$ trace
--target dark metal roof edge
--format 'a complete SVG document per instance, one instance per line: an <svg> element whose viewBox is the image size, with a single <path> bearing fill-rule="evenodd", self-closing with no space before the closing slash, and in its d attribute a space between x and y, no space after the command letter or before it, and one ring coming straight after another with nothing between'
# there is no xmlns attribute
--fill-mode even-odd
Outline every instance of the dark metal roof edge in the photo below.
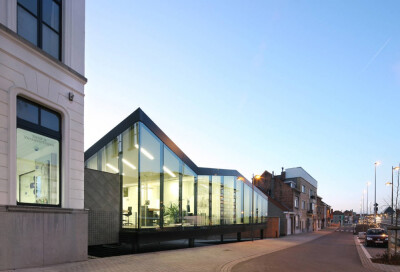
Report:
<svg viewBox="0 0 400 272"><path fill-rule="evenodd" d="M91 157L102 148L131 126L137 122L142 122L149 129L170 149L187 165L195 172L198 173L198 167L159 127L145 114L141 108L138 108L99 140L88 149L84 152L84 159L85 161Z"/></svg>
<svg viewBox="0 0 400 272"><path fill-rule="evenodd" d="M240 172L236 170L226 169L212 168L198 167L176 144L153 122L143 111L140 107L132 113L110 131L88 149L84 152L84 160L86 161L102 148L135 123L138 122L142 122L149 129L172 151L188 166L198 175L210 175L229 176L233 176L242 177L247 185L252 186L252 183L245 178ZM255 190L263 194L258 188L254 187Z"/></svg>

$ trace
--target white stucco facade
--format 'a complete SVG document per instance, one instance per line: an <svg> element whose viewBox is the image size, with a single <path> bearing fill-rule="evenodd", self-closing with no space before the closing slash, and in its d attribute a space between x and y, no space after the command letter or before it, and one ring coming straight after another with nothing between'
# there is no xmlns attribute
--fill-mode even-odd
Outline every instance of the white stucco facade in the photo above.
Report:
<svg viewBox="0 0 400 272"><path fill-rule="evenodd" d="M39 48L25 40L17 34L17 0L0 0L0 234L0 270L14 269L43 266L61 263L87 260L87 213L84 209L84 86L87 80L84 76L85 28L85 0L63 0L61 5L61 61L49 55ZM52 207L42 205L38 202L31 204L17 205L17 97L21 97L59 114L61 118L60 165L60 204ZM68 98L73 93L73 100Z"/></svg>
<svg viewBox="0 0 400 272"><path fill-rule="evenodd" d="M84 130L83 126L84 118L84 85L87 80L83 77L84 71L84 17L85 1L63 1L62 63L49 56L40 49L32 45L15 35L17 22L17 0L0 0L0 23L8 29L0 28L0 205L16 205L16 96L22 96L32 101L47 107L61 114L62 122L61 193L61 207L67 208L83 209L83 178ZM68 96L71 91L74 95L73 101L69 101Z"/></svg>

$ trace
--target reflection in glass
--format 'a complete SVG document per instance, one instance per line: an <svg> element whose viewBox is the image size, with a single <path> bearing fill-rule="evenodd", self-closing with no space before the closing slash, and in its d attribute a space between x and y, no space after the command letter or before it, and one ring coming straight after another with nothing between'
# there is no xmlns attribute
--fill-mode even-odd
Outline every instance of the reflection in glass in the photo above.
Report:
<svg viewBox="0 0 400 272"><path fill-rule="evenodd" d="M221 191L223 187L221 186L222 182L222 177L220 176L212 176L212 225L219 225L220 223L221 205L221 201L223 201Z"/></svg>
<svg viewBox="0 0 400 272"><path fill-rule="evenodd" d="M197 224L196 219L194 215L194 203L195 199L194 196L195 190L194 192L195 184L195 177L196 175L187 165L183 164L183 168L182 189L182 207L183 225L190 226L196 225Z"/></svg>
<svg viewBox="0 0 400 272"><path fill-rule="evenodd" d="M112 173L119 173L118 164L118 142L117 138L116 138L99 151L99 158L101 162L101 171Z"/></svg>
<svg viewBox="0 0 400 272"><path fill-rule="evenodd" d="M45 22L50 26L57 31L59 30L59 5L54 2L55 1L49 0L42 0L42 5L43 15L42 17L44 22Z"/></svg>
<svg viewBox="0 0 400 272"><path fill-rule="evenodd" d="M56 58L59 59L59 34L55 32L54 31L43 24L42 27L42 48L43 50L51 55Z"/></svg>
<svg viewBox="0 0 400 272"><path fill-rule="evenodd" d="M236 224L239 224L243 223L243 196L242 198L243 192L243 184L242 180L238 179L236 179Z"/></svg>
<svg viewBox="0 0 400 272"><path fill-rule="evenodd" d="M22 8L18 5L18 15L17 30L18 34L30 42L35 45L37 45L37 19Z"/></svg>
<svg viewBox="0 0 400 272"><path fill-rule="evenodd" d="M51 112L43 109L41 109L41 124L42 126L55 131L59 131L60 129L60 119L57 114Z"/></svg>
<svg viewBox="0 0 400 272"><path fill-rule="evenodd" d="M39 110L38 106L32 104L26 101L19 98L17 100L17 117L19 118L35 124L39 124Z"/></svg>
<svg viewBox="0 0 400 272"><path fill-rule="evenodd" d="M123 181L122 204L123 213L122 216L123 224L121 225L125 228L138 228L139 223L138 216L138 160L139 156L138 149L138 145L132 143L137 143L139 127L138 122L131 127L122 133L122 165L121 163L123 173L122 177Z"/></svg>
<svg viewBox="0 0 400 272"><path fill-rule="evenodd" d="M98 170L98 162L97 157L98 159L97 153L94 155L85 162L85 168L93 169L94 170Z"/></svg>
<svg viewBox="0 0 400 272"><path fill-rule="evenodd" d="M140 123L140 140L139 144L140 156L140 192L140 219L139 223L141 228L151 228L160 227L160 188L161 166L161 141L151 132L150 132L146 126Z"/></svg>
<svg viewBox="0 0 400 272"><path fill-rule="evenodd" d="M244 222L245 224L249 224L251 221L252 196L252 188L246 184L244 184L244 202L243 200L244 206Z"/></svg>
<svg viewBox="0 0 400 272"><path fill-rule="evenodd" d="M208 176L203 176L199 175L198 178L198 186L197 193L198 191L197 202L197 216L198 220L197 224L200 225L209 225L209 214L210 196L210 192L209 188L210 184L210 177Z"/></svg>
<svg viewBox="0 0 400 272"><path fill-rule="evenodd" d="M19 128L17 128L17 201L21 203L59 205L60 181L59 158L60 154L59 141Z"/></svg>
<svg viewBox="0 0 400 272"><path fill-rule="evenodd" d="M181 162L174 153L164 146L164 167L163 165L164 176L164 226L175 226L181 222L181 218L179 204L179 188L180 166Z"/></svg>
<svg viewBox="0 0 400 272"><path fill-rule="evenodd" d="M232 224L234 223L235 213L235 208L234 189L235 177L231 176L225 176L224 179L224 191L223 189L224 194L223 201L224 201L223 205L224 215L224 221L223 219L224 224Z"/></svg>

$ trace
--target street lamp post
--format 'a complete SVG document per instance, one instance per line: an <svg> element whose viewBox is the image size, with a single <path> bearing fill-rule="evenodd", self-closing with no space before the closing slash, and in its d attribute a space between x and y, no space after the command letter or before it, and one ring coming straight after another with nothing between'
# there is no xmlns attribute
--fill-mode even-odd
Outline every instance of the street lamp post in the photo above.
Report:
<svg viewBox="0 0 400 272"><path fill-rule="evenodd" d="M369 203L368 200L368 188L370 184L370 182L367 182L367 191L366 189L367 195L367 200L366 207L366 211L367 217L369 215L368 204Z"/></svg>
<svg viewBox="0 0 400 272"><path fill-rule="evenodd" d="M392 210L391 217L391 225L393 225L393 216L394 212L393 195L393 182L394 184L393 178L393 174L394 170L396 170L400 169L400 167L393 167L392 165L392 177L391 182L387 182L386 185L391 185L391 206Z"/></svg>
<svg viewBox="0 0 400 272"><path fill-rule="evenodd" d="M375 162L374 164L375 168L374 166L375 170L375 186L374 201L374 223L376 224L377 207L376 198L376 169L377 165L381 164L379 162Z"/></svg>
<svg viewBox="0 0 400 272"><path fill-rule="evenodd" d="M254 215L254 184L255 180L261 179L259 178L262 176L258 175L254 176L254 174L253 173L252 182L252 199L251 222L251 237L252 241L254 240L253 235L253 231Z"/></svg>

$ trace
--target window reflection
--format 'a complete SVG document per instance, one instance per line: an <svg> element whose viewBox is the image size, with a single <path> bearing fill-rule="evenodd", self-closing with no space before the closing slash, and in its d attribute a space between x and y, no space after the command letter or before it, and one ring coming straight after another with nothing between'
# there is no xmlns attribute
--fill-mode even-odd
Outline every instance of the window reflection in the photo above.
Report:
<svg viewBox="0 0 400 272"><path fill-rule="evenodd" d="M140 227L145 228L151 228L160 227L160 188L161 166L161 142L153 133L149 131L147 127L140 123L140 140L139 145L140 155L140 183L141 181L140 190Z"/></svg>
<svg viewBox="0 0 400 272"><path fill-rule="evenodd" d="M194 192L195 184L195 174L188 166L184 164L183 167L182 190L182 210L183 222L182 222L184 226L192 226L198 224L197 219L194 215L194 203L195 199L194 196L195 190Z"/></svg>
<svg viewBox="0 0 400 272"><path fill-rule="evenodd" d="M138 123L136 123L122 134L122 167L123 177L122 208L123 209L122 216L123 227L138 228L139 221L138 218L138 179L139 175L138 170L138 160L139 156L138 149L138 144L133 144L138 140L139 127Z"/></svg>
<svg viewBox="0 0 400 272"><path fill-rule="evenodd" d="M234 189L235 177L231 176L225 176L224 179L224 191L223 189L224 194L223 201L224 201L223 205L224 215L224 221L223 219L224 224L232 224L234 223L235 213L235 208Z"/></svg>
<svg viewBox="0 0 400 272"><path fill-rule="evenodd" d="M163 168L164 174L164 224L165 227L175 226L179 225L181 221L181 217L179 203L179 188L180 166L181 162L172 151L165 147L164 148L164 164Z"/></svg>
<svg viewBox="0 0 400 272"><path fill-rule="evenodd" d="M198 186L197 193L198 191L197 202L197 209L198 221L198 225L209 225L209 215L210 193L210 177L208 176L198 176Z"/></svg>
<svg viewBox="0 0 400 272"><path fill-rule="evenodd" d="M220 218L221 210L221 201L223 201L223 194L221 194L221 190L224 188L221 186L222 178L221 176L212 176L212 225L219 225L221 217Z"/></svg>
<svg viewBox="0 0 400 272"><path fill-rule="evenodd" d="M246 184L244 184L244 218L243 220L245 224L249 224L251 221L252 196L252 188Z"/></svg>

